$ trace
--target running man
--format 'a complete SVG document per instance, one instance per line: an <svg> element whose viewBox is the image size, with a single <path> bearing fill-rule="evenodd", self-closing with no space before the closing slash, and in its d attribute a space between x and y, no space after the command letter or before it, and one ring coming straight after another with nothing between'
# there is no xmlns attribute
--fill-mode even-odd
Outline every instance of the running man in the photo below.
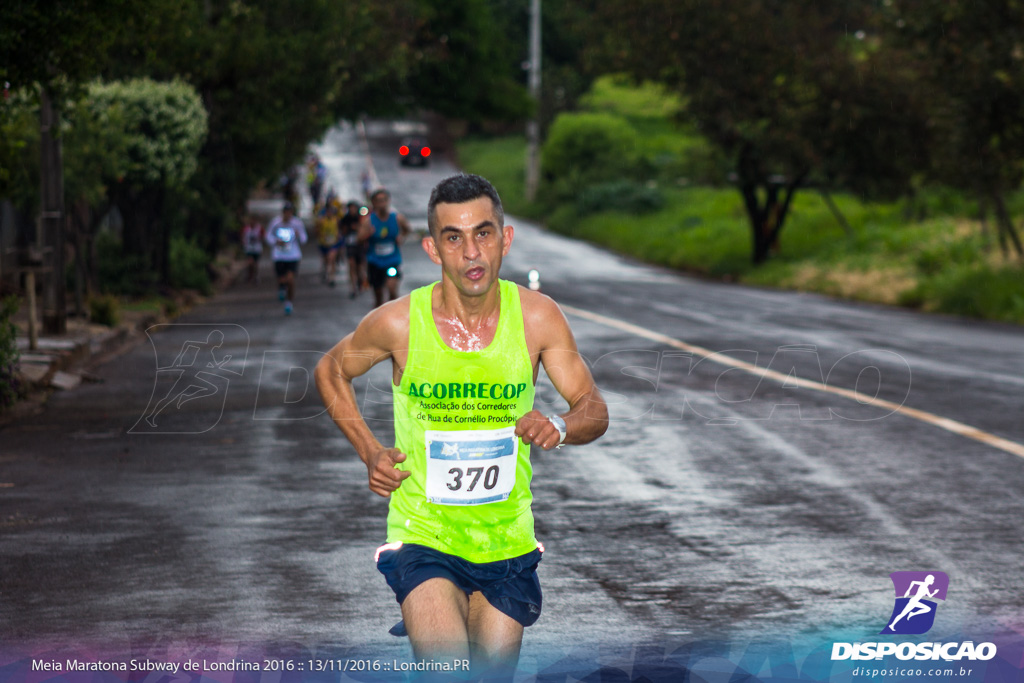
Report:
<svg viewBox="0 0 1024 683"><path fill-rule="evenodd" d="M275 218L268 227L266 240L272 247L272 254L279 287L279 300L284 302L285 316L292 313L298 267L302 257L301 245L306 243L308 238L303 222L295 216L293 203L285 201L281 216Z"/></svg>
<svg viewBox="0 0 1024 683"><path fill-rule="evenodd" d="M339 249L342 243L339 238L338 207L329 201L316 220L316 235L321 255L321 280L331 287L335 287L335 277L337 266L337 258Z"/></svg>
<svg viewBox="0 0 1024 683"><path fill-rule="evenodd" d="M241 238L247 259L247 282L259 284L258 262L263 252L263 245L265 238L265 231L263 225L256 220L252 215L247 215L241 234Z"/></svg>
<svg viewBox="0 0 1024 683"><path fill-rule="evenodd" d="M347 258L350 287L350 298L354 298L368 285L366 271L365 244L359 239L360 227L367 219L365 215L369 212L356 201L350 201L347 205L346 212L339 221L339 228Z"/></svg>
<svg viewBox="0 0 1024 683"><path fill-rule="evenodd" d="M384 189L377 189L371 196L372 210L369 221L360 228L359 238L367 242L367 252L366 256L368 281L374 292L375 308L384 304L384 292L386 287L389 301L398 299L402 258L400 248L411 229L405 216L391 210L389 192Z"/></svg>
<svg viewBox="0 0 1024 683"><path fill-rule="evenodd" d="M316 367L316 381L327 410L367 467L370 490L389 499L387 544L377 550L377 566L399 601L405 627L417 659L470 658L476 675L511 672L518 661L524 627L533 624L541 614L541 592L536 570L542 550L533 533L530 445L547 450L566 444L588 444L608 428L608 410L559 307L548 297L499 278L500 267L513 242L514 227L505 225L500 198L490 183L477 175L460 175L446 179L433 189L428 206L428 233L421 246L441 271L441 280L371 311ZM391 360L396 446L384 446L369 429L358 408L351 381L384 360ZM533 408L535 384L540 364L570 408L560 415L545 415Z"/></svg>
<svg viewBox="0 0 1024 683"><path fill-rule="evenodd" d="M926 597L933 597L939 592L938 588L930 592L928 590L935 581L935 575L929 574L924 581L914 581L910 583L904 597L909 599L904 608L896 618L889 624L888 629L894 631L895 624L905 617L908 621L915 616L930 612L932 608L928 605L921 602ZM915 595L910 595L915 589L915 585L917 587Z"/></svg>

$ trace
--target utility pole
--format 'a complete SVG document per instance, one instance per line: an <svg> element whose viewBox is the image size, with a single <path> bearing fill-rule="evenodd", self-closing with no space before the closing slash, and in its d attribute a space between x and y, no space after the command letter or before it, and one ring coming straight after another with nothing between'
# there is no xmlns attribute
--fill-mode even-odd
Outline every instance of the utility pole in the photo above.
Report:
<svg viewBox="0 0 1024 683"><path fill-rule="evenodd" d="M531 0L530 9L530 50L528 86L530 94L536 104L534 114L527 125L527 153L525 177L525 197L527 201L535 200L539 179L540 110L541 92L541 0Z"/></svg>
<svg viewBox="0 0 1024 683"><path fill-rule="evenodd" d="M40 93L41 200L40 235L42 244L49 249L49 270L43 297L43 327L45 333L59 335L66 333L67 320L64 263L64 208L63 171L59 123L56 108L48 90L44 85Z"/></svg>

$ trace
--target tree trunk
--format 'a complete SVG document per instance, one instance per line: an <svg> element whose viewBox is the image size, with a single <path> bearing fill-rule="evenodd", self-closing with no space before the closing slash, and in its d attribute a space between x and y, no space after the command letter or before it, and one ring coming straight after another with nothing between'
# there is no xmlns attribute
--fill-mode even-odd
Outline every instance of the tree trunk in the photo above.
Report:
<svg viewBox="0 0 1024 683"><path fill-rule="evenodd" d="M822 189L820 193L829 209L848 237L854 236L852 228L843 214L839 211L838 207L834 202L829 191L826 189Z"/></svg>
<svg viewBox="0 0 1024 683"><path fill-rule="evenodd" d="M40 224L45 246L49 247L48 260L49 269L44 294L43 319L44 333L62 335L66 333L67 320L64 251L64 231L65 227L62 154L59 131L59 110L44 86L40 92L40 191L41 217Z"/></svg>
<svg viewBox="0 0 1024 683"><path fill-rule="evenodd" d="M738 167L739 187L751 226L753 241L752 262L756 265L764 263L773 249L777 248L779 237L796 191L803 183L808 174L807 169L785 182L773 179L762 172L752 147L748 145L741 151ZM764 200L763 205L759 198L759 190L764 187ZM784 191L780 202L780 190Z"/></svg>
<svg viewBox="0 0 1024 683"><path fill-rule="evenodd" d="M166 189L162 187L156 192L151 205L151 225L154 233L157 237L155 248L156 252L153 264L155 269L159 274L160 281L164 284L169 283L170 277L170 232L164 211L165 205Z"/></svg>
<svg viewBox="0 0 1024 683"><path fill-rule="evenodd" d="M167 237L164 233L165 220L163 219L164 199L165 192L162 188L154 190L138 190L133 188L119 193L117 202L124 221L123 239L122 246L125 255L141 257L147 269L165 278L167 273Z"/></svg>
<svg viewBox="0 0 1024 683"><path fill-rule="evenodd" d="M979 193L978 200L978 217L981 227L983 250L987 252L991 249L992 243L988 222L988 204L987 199L984 193Z"/></svg>
<svg viewBox="0 0 1024 683"><path fill-rule="evenodd" d="M1007 210L1002 192L998 189L992 190L992 196L995 209L1000 243L1004 256L1009 256L1008 252L1007 239L1012 242L1018 257L1024 259L1024 248L1012 220Z"/></svg>
<svg viewBox="0 0 1024 683"><path fill-rule="evenodd" d="M86 275L84 250L85 240L85 234L88 223L88 206L83 200L74 203L68 215L69 224L68 237L74 251L74 307L76 317L84 317L85 310Z"/></svg>

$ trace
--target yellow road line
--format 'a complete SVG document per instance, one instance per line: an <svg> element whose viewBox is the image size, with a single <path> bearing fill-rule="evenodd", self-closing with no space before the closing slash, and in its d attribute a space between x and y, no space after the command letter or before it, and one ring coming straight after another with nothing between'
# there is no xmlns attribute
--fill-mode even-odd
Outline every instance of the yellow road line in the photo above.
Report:
<svg viewBox="0 0 1024 683"><path fill-rule="evenodd" d="M720 364L743 370L759 377L775 380L781 383L823 392L855 400L860 403L886 409L926 423L1018 456L1024 458L1024 445L981 430L961 422L858 392L784 374L682 341L631 323L570 306L559 304L564 311L578 317L678 349Z"/></svg>

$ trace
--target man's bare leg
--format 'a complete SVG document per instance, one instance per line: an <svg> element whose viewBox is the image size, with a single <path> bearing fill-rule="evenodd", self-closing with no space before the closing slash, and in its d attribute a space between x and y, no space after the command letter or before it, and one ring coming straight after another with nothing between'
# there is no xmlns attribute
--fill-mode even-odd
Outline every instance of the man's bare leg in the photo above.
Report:
<svg viewBox="0 0 1024 683"><path fill-rule="evenodd" d="M462 590L446 579L432 578L417 586L401 604L402 616L417 660L439 660L470 659L468 621L469 615L469 599Z"/></svg>
<svg viewBox="0 0 1024 683"><path fill-rule="evenodd" d="M481 674L488 672L512 675L518 662L524 629L521 624L492 606L481 592L474 592L469 599L468 635L471 649L471 657L474 673Z"/></svg>
<svg viewBox="0 0 1024 683"><path fill-rule="evenodd" d="M295 291L295 273L290 271L287 275L286 283L287 295L287 301L294 301Z"/></svg>

